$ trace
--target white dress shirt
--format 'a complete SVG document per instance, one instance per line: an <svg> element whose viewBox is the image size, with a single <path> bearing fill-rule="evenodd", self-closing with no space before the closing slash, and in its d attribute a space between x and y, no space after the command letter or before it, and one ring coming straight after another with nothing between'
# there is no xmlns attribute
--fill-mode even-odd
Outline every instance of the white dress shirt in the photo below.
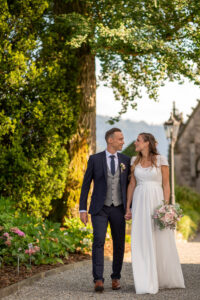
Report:
<svg viewBox="0 0 200 300"><path fill-rule="evenodd" d="M110 171L111 171L111 160L110 156L114 155L115 167L115 172L117 170L118 166L118 159L117 152L116 152L113 154L112 154L106 150L105 149L106 155L106 157L107 165Z"/></svg>
<svg viewBox="0 0 200 300"><path fill-rule="evenodd" d="M107 151L107 149L105 151L106 153L106 157L107 165L110 171L111 169L111 160L110 156L112 155L116 156L114 157L115 163L115 171L117 170L118 166L118 156L116 151L114 154L111 154L111 153ZM86 210L81 210L78 212L86 212Z"/></svg>

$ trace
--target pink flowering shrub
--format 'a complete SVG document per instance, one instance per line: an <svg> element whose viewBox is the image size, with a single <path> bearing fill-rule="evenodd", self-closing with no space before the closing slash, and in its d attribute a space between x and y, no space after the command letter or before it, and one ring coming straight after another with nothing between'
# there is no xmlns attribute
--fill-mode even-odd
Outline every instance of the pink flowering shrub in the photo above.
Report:
<svg viewBox="0 0 200 300"><path fill-rule="evenodd" d="M12 240L8 239L4 242L5 245L10 246L11 246L11 241Z"/></svg>
<svg viewBox="0 0 200 300"><path fill-rule="evenodd" d="M3 237L10 238L10 237L9 233L5 232L3 235Z"/></svg>
<svg viewBox="0 0 200 300"><path fill-rule="evenodd" d="M10 233L7 232L3 233L2 237L1 235L0 237L4 244L10 247L11 246L11 242L12 238L9 234Z"/></svg>
<svg viewBox="0 0 200 300"><path fill-rule="evenodd" d="M20 265L26 265L28 268L32 264L38 265L43 264L48 264L63 263L63 259L67 258L69 254L78 251L84 252L91 248L91 240L92 238L91 229L88 224L87 228L83 226L79 219L69 219L65 227L61 227L61 224L37 218L34 216L29 216L26 214L21 212L15 214L15 210L9 209L9 204L4 206L0 200L0 211L2 212L0 215L0 259L3 264L17 266L18 261Z"/></svg>
<svg viewBox="0 0 200 300"><path fill-rule="evenodd" d="M40 251L40 247L36 246L35 246L32 248L26 249L25 252L27 254L30 256L34 254L35 254L35 253Z"/></svg>
<svg viewBox="0 0 200 300"><path fill-rule="evenodd" d="M21 230L16 227L12 228L11 227L10 231L17 234L17 235L25 237L25 233L21 231Z"/></svg>

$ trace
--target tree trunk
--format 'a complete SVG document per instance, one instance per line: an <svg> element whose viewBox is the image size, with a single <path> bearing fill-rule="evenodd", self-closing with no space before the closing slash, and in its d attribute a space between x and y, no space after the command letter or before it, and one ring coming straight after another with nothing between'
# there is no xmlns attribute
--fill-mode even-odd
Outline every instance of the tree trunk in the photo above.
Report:
<svg viewBox="0 0 200 300"><path fill-rule="evenodd" d="M72 139L71 144L72 149L74 144L78 139L78 143L79 142L86 139L86 143L88 146L88 154L96 153L96 87L95 64L95 57L89 53L89 50L87 54L82 54L80 61L81 68L80 69L80 88L81 96L80 111L80 115L78 125L78 137L76 136Z"/></svg>
<svg viewBox="0 0 200 300"><path fill-rule="evenodd" d="M80 72L79 81L77 89L81 94L80 112L79 123L77 134L77 136L73 137L70 147L70 153L74 146L78 139L78 143L85 138L88 146L88 154L95 153L96 149L96 87L95 64L95 56L91 54L89 45L85 44L79 50L74 50L76 54L79 64ZM54 6L53 10L55 15L61 15L70 13L75 12L84 15L88 13L87 11L88 9L86 1L78 0L66 3L64 0L54 0Z"/></svg>
<svg viewBox="0 0 200 300"><path fill-rule="evenodd" d="M95 56L91 54L90 49L88 45L84 45L80 49L76 50L76 56L78 60L80 73L78 82L77 91L80 95L80 113L78 123L77 133L72 138L70 142L66 147L67 147L70 159L69 173L67 178L65 191L62 199L56 201L53 210L53 214L50 215L55 219L63 223L65 216L77 216L78 212L78 205L83 177L86 168L89 155L96 152L96 87L95 64ZM61 0L59 1L55 0L54 11L57 15L68 13L74 11L83 14L86 12L87 8L84 1L73 1L72 4L66 4Z"/></svg>
<svg viewBox="0 0 200 300"><path fill-rule="evenodd" d="M80 59L80 90L81 94L80 113L77 134L74 135L70 143L69 151L70 157L70 162L69 175L67 180L66 189L64 197L66 204L66 216L77 216L78 212L78 204L80 196L82 182L84 173L86 169L87 164L88 156L96 152L96 88L95 65L95 57L88 53L83 53L85 52L82 48L82 55Z"/></svg>

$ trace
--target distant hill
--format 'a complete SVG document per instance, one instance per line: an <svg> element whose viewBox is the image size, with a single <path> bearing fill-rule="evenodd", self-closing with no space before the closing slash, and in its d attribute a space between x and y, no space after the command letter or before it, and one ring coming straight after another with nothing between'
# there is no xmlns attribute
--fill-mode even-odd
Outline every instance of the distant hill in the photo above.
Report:
<svg viewBox="0 0 200 300"><path fill-rule="evenodd" d="M158 142L158 149L160 153L161 154L167 156L168 148L168 142L166 138L163 125L150 125L143 121L137 122L132 121L128 120L122 120L116 123L115 124L114 126L107 123L106 123L109 119L109 117L105 116L97 116L96 120L96 124L97 130L96 128L97 142L97 152L99 152L105 149L106 145L104 137L106 131L113 127L117 127L121 129L124 135L125 139L125 144L123 149L124 149L137 138L137 135L142 132L148 132L153 134Z"/></svg>

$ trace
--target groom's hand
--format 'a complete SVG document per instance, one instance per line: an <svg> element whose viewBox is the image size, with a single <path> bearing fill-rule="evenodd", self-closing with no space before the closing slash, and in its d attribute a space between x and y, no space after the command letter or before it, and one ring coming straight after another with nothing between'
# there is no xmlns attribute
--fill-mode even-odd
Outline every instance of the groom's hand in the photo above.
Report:
<svg viewBox="0 0 200 300"><path fill-rule="evenodd" d="M86 225L88 221L88 217L87 212L80 212L80 218L82 222Z"/></svg>

